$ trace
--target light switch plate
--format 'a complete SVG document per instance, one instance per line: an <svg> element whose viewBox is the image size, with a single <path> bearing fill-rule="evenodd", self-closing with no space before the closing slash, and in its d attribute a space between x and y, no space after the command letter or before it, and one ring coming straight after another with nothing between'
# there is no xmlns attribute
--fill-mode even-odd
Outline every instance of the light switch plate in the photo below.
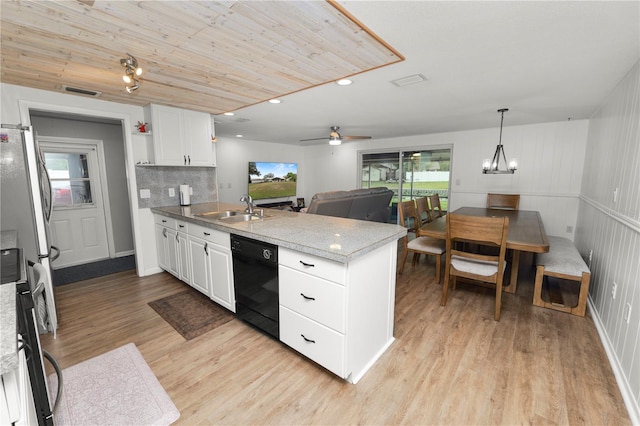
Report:
<svg viewBox="0 0 640 426"><path fill-rule="evenodd" d="M175 189L173 188L168 188L168 191L169 197L175 197Z"/></svg>
<svg viewBox="0 0 640 426"><path fill-rule="evenodd" d="M148 189L140 189L140 198L143 199L149 199L150 197L150 190Z"/></svg>

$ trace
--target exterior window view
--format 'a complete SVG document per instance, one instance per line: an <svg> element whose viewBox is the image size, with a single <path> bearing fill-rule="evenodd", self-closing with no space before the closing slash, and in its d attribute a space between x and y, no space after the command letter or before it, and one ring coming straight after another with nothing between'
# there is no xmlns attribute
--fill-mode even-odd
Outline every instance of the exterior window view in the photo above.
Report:
<svg viewBox="0 0 640 426"><path fill-rule="evenodd" d="M92 203L91 183L90 181L88 163L86 154L69 153L59 152L45 152L44 154L46 167L50 177L53 196L53 207L57 207L88 204Z"/></svg>
<svg viewBox="0 0 640 426"><path fill-rule="evenodd" d="M399 202L413 200L420 197L427 197L434 194L439 194L442 209L446 212L448 204L450 181L451 148L438 149L362 154L361 188L387 187L393 191L394 195L391 201L391 214L389 222L396 223L397 219L397 206Z"/></svg>

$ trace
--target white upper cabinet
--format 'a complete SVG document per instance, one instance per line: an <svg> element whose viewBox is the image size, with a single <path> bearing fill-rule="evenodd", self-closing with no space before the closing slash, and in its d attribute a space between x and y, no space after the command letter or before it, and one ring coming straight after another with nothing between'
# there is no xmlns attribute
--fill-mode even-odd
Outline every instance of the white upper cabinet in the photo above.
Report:
<svg viewBox="0 0 640 426"><path fill-rule="evenodd" d="M211 167L216 166L214 144L211 139L212 137L211 118L209 114L205 113L152 104L151 111L153 130L153 140L155 160L155 165L176 166L190 166Z"/></svg>

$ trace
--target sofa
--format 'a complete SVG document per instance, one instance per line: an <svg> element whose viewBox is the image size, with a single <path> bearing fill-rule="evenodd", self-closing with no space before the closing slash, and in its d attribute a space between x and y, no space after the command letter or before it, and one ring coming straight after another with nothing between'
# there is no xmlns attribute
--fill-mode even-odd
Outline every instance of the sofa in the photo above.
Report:
<svg viewBox="0 0 640 426"><path fill-rule="evenodd" d="M348 218L380 222L387 222L390 215L390 202L394 194L393 191L385 187L373 188L356 189L348 191L332 191L314 194L305 213Z"/></svg>

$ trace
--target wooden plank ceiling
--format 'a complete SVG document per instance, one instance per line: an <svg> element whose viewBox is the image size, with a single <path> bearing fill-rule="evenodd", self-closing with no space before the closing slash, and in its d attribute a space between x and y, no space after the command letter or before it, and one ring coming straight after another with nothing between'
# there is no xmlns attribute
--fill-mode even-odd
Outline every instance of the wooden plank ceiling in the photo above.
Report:
<svg viewBox="0 0 640 426"><path fill-rule="evenodd" d="M138 105L157 103L217 114L234 110L403 60L402 55L376 36L333 1L81 1L9 1L1 0L2 82L53 91L63 91L63 85L101 92L100 99ZM119 61L128 53L136 57L143 70L139 90L127 94L122 77L124 70Z"/></svg>

